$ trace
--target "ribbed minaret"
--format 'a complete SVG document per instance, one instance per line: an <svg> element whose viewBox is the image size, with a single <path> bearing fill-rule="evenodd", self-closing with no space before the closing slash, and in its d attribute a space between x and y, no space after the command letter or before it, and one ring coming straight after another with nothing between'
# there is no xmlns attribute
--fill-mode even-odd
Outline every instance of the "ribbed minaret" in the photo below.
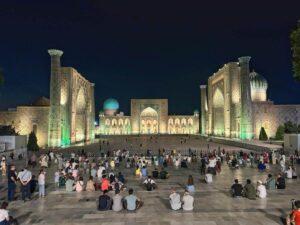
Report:
<svg viewBox="0 0 300 225"><path fill-rule="evenodd" d="M51 58L51 69L50 92L50 104L49 121L48 142L48 146L51 147L59 147L61 144L61 115L60 111L61 95L61 66L60 59L63 54L64 53L60 50L53 49L49 49L48 52Z"/></svg>
<svg viewBox="0 0 300 225"><path fill-rule="evenodd" d="M240 134L240 138L243 139L252 139L253 137L253 130L252 111L251 90L250 84L249 73L249 64L251 57L247 56L245 56L239 58L240 75L241 95L241 113Z"/></svg>
<svg viewBox="0 0 300 225"><path fill-rule="evenodd" d="M207 102L207 86L205 85L200 85L201 95L201 133L202 135L206 135L206 118Z"/></svg>

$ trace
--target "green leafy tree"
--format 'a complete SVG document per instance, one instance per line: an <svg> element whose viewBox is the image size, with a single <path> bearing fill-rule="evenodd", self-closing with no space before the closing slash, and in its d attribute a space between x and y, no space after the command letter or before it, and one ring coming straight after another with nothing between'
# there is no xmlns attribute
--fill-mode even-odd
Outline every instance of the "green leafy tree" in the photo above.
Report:
<svg viewBox="0 0 300 225"><path fill-rule="evenodd" d="M290 36L291 45L292 53L293 66L294 78L299 81L300 81L300 19L298 22L297 28L294 30L292 32Z"/></svg>
<svg viewBox="0 0 300 225"><path fill-rule="evenodd" d="M283 140L285 131L285 127L283 125L279 125L276 132L275 139L278 140Z"/></svg>
<svg viewBox="0 0 300 225"><path fill-rule="evenodd" d="M0 136L15 136L19 135L18 132L16 132L14 127L11 125L3 125L5 126L0 126Z"/></svg>
<svg viewBox="0 0 300 225"><path fill-rule="evenodd" d="M37 143L37 138L34 132L32 131L29 135L27 146L27 150L30 151L38 151L39 149L39 147Z"/></svg>
<svg viewBox="0 0 300 225"><path fill-rule="evenodd" d="M260 133L259 136L259 140L264 140L262 141L268 140L268 137L264 128L265 127L261 127Z"/></svg>

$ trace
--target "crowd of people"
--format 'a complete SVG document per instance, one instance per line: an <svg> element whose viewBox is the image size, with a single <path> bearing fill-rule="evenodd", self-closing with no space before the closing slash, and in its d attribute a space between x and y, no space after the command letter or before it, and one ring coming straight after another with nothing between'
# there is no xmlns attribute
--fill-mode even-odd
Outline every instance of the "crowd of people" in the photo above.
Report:
<svg viewBox="0 0 300 225"><path fill-rule="evenodd" d="M43 199L46 195L47 175L48 168L56 168L53 179L54 189L65 189L66 192L81 192L85 191L90 192L101 191L101 194L97 200L97 209L101 211L112 210L117 212L122 210L135 211L143 206L143 201L134 194L134 190L127 186L127 177L122 173L123 167L132 171L132 176L139 181L142 187L147 191L153 191L159 189L159 185L155 181L159 179L163 180L168 179L170 175L168 172L169 168L175 169L191 167L195 169L199 169L199 173L204 177L203 181L208 184L212 184L215 176L221 173L223 164L226 164L233 170L243 167L256 168L259 173L270 170L270 164L279 164L280 168L280 173L275 176L269 173L264 181L258 180L256 185L248 178L244 187L236 178L230 189L230 194L235 198L244 197L253 200L258 198L262 199L267 197L267 192L276 189L285 189L286 185L285 179L297 179L297 174L295 164L300 163L300 159L298 154L291 155L288 162L286 155L265 152L261 154L250 152L230 152L220 149L209 152L195 152L189 148L188 153L184 155L174 150L159 149L156 155L151 150L147 150L146 154L132 154L127 150L108 151L106 152L101 151L100 156L97 156L87 153L83 150L75 154L73 151L70 155L50 151L46 154L38 156L33 153L30 157L26 166L21 170L17 172L14 164L8 165L6 158L2 157L1 166L2 176L7 177L8 193L7 198L8 202L16 200L15 194L18 186L20 186L21 198L24 202L30 200L33 194L38 190L38 197ZM184 186L184 192L182 196L172 186L169 197L170 210L179 210L190 211L194 209L194 194L196 190L193 176L189 175ZM0 212L0 225L9 220L6 214L6 205ZM39 167L39 173L35 177L30 169L35 170ZM128 189L128 193L125 197L120 193L124 193ZM299 218L299 212L295 218Z"/></svg>

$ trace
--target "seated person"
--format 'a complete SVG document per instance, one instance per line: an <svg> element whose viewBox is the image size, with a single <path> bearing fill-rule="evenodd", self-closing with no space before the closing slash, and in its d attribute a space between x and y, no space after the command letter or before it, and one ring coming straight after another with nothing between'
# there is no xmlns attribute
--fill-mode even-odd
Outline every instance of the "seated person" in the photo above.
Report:
<svg viewBox="0 0 300 225"><path fill-rule="evenodd" d="M67 180L65 184L66 190L68 192L72 192L74 189L74 180L71 174L69 174L67 178Z"/></svg>
<svg viewBox="0 0 300 225"><path fill-rule="evenodd" d="M266 167L264 163L263 162L259 162L258 166L258 170L262 172L263 171L267 168Z"/></svg>
<svg viewBox="0 0 300 225"><path fill-rule="evenodd" d="M153 172L152 170L152 177L156 179L159 177L159 172L157 168L155 168Z"/></svg>
<svg viewBox="0 0 300 225"><path fill-rule="evenodd" d="M114 190L122 190L123 186L123 183L121 182L116 178L114 182L112 183L111 184L111 189Z"/></svg>
<svg viewBox="0 0 300 225"><path fill-rule="evenodd" d="M118 174L118 180L124 184L125 183L125 179L124 175L120 172Z"/></svg>
<svg viewBox="0 0 300 225"><path fill-rule="evenodd" d="M174 188L172 188L172 193L170 194L169 199L172 211L173 210L178 210L180 209L182 204L180 199L180 195L178 194Z"/></svg>
<svg viewBox="0 0 300 225"><path fill-rule="evenodd" d="M258 183L257 190L257 197L262 199L265 198L266 198L267 194L266 188L263 184L262 181L258 180L257 185Z"/></svg>
<svg viewBox="0 0 300 225"><path fill-rule="evenodd" d="M157 187L155 181L150 177L152 176L148 176L148 178L142 183L144 184L147 191L151 191L155 189Z"/></svg>
<svg viewBox="0 0 300 225"><path fill-rule="evenodd" d="M100 195L98 203L98 209L99 211L103 211L110 210L111 208L112 202L111 198L107 195L108 191L106 190L104 190L102 195Z"/></svg>
<svg viewBox="0 0 300 225"><path fill-rule="evenodd" d="M280 174L278 174L277 181L276 180L276 185L277 189L285 189L285 178Z"/></svg>
<svg viewBox="0 0 300 225"><path fill-rule="evenodd" d="M145 177L143 178L147 177L148 174L146 166L143 166L141 170L142 177Z"/></svg>
<svg viewBox="0 0 300 225"><path fill-rule="evenodd" d="M5 225L9 225L11 221L10 220L9 213L7 209L8 204L7 202L3 202L0 209L0 224L3 225L1 224Z"/></svg>
<svg viewBox="0 0 300 225"><path fill-rule="evenodd" d="M165 179L169 178L169 175L167 171L165 170L163 169L165 168L162 168L159 175L160 179Z"/></svg>
<svg viewBox="0 0 300 225"><path fill-rule="evenodd" d="M123 198L120 194L120 190L116 189L115 192L115 194L112 199L113 203L112 206L112 210L116 212L118 212L122 210L123 208Z"/></svg>
<svg viewBox="0 0 300 225"><path fill-rule="evenodd" d="M295 167L292 167L292 179L297 179L297 173Z"/></svg>
<svg viewBox="0 0 300 225"><path fill-rule="evenodd" d="M186 190L182 199L182 207L184 211L191 211L193 210L194 198L194 197L190 195L190 193Z"/></svg>
<svg viewBox="0 0 300 225"><path fill-rule="evenodd" d="M186 190L190 193L191 193L195 192L195 188L192 175L189 175L187 183Z"/></svg>
<svg viewBox="0 0 300 225"><path fill-rule="evenodd" d="M140 208L141 206L142 208L143 202L141 201L133 194L133 189L129 189L128 194L129 192L129 195L125 197L123 202L124 206L123 204L124 209L127 209L129 211L134 211Z"/></svg>
<svg viewBox="0 0 300 225"><path fill-rule="evenodd" d="M187 165L187 161L185 159L181 161L181 168L188 168Z"/></svg>
<svg viewBox="0 0 300 225"><path fill-rule="evenodd" d="M87 180L86 191L90 192L95 191L95 183L92 176L91 175L88 181Z"/></svg>
<svg viewBox="0 0 300 225"><path fill-rule="evenodd" d="M101 191L109 190L110 186L110 182L109 181L106 177L106 175L102 175L101 186Z"/></svg>
<svg viewBox="0 0 300 225"><path fill-rule="evenodd" d="M234 197L242 197L243 188L241 184L239 184L238 179L235 179L234 183L231 187L232 195Z"/></svg>
<svg viewBox="0 0 300 225"><path fill-rule="evenodd" d="M296 225L300 224L300 201L298 200L293 203L294 205L292 212L289 214L286 220L287 221L286 224L291 224Z"/></svg>
<svg viewBox="0 0 300 225"><path fill-rule="evenodd" d="M247 182L243 189L244 197L245 197L249 199L254 200L256 199L256 192L255 188L251 182L251 180L249 179L247 179Z"/></svg>
<svg viewBox="0 0 300 225"><path fill-rule="evenodd" d="M205 176L205 182L208 183L208 184L213 182L213 175L210 173L206 173Z"/></svg>
<svg viewBox="0 0 300 225"><path fill-rule="evenodd" d="M286 178L291 179L293 178L293 170L291 166L290 167L289 165L288 170L285 171L286 175Z"/></svg>
<svg viewBox="0 0 300 225"><path fill-rule="evenodd" d="M273 178L272 174L268 174L268 177L265 184L267 189L270 190L275 190L276 188L276 181L274 177Z"/></svg>

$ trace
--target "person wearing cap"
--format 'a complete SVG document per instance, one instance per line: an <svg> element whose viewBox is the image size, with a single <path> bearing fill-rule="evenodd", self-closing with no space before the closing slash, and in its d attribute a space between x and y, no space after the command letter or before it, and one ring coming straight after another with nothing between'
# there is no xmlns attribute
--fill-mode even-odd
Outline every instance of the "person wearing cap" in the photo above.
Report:
<svg viewBox="0 0 300 225"><path fill-rule="evenodd" d="M257 187L256 194L257 192L257 197L262 199L265 198L266 198L267 194L266 188L263 184L261 180L258 180L257 185L258 185Z"/></svg>

